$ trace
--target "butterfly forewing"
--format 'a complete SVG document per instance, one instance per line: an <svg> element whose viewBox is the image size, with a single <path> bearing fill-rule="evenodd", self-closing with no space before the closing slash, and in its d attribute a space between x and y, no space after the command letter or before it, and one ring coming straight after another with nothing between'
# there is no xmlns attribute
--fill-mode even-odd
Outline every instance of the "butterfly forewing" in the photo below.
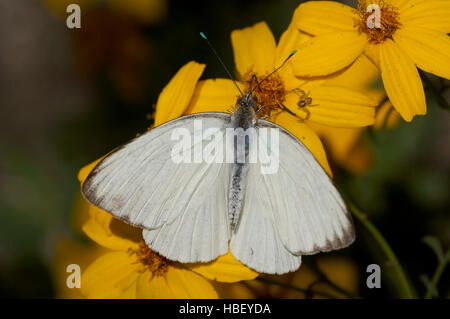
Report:
<svg viewBox="0 0 450 319"><path fill-rule="evenodd" d="M203 113L185 116L164 124L149 131L115 151L100 162L89 175L82 188L82 192L89 202L132 224L146 229L144 236L148 245L170 259L186 262L210 261L225 253L228 249L228 225L227 216L229 181L232 164L228 163L184 162L174 162L172 150L179 140L174 140L171 135L176 128L186 128L193 137L194 133L193 120L197 119L202 121L203 131L209 128L216 129L220 134L224 134L230 116L223 113ZM195 145L192 140L192 149Z"/></svg>

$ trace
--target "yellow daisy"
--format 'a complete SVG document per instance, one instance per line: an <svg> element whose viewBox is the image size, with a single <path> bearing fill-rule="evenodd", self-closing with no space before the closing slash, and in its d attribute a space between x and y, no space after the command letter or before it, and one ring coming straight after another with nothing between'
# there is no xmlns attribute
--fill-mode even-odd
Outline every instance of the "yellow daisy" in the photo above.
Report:
<svg viewBox="0 0 450 319"><path fill-rule="evenodd" d="M299 76L323 76L340 70L352 64L359 55L366 54L380 69L384 86L389 98L396 109L406 121L411 121L415 115L426 115L426 105L423 87L417 68L444 78L450 79L450 40L447 34L450 30L450 0L376 0L364 1L360 0L358 10L337 2L329 1L310 1L300 5L294 15L293 22L299 31L315 37L302 44L292 62L295 74ZM367 6L374 3L380 7L380 27L371 27L367 22L374 12L366 12Z"/></svg>
<svg viewBox="0 0 450 319"><path fill-rule="evenodd" d="M67 299L82 299L86 297L81 292L79 288L69 288L67 284L67 280L70 273L67 272L67 265L75 264L79 266L81 270L85 269L95 260L108 251L107 249L95 244L77 241L70 238L62 238L55 241L57 242L51 265L51 270L53 285L55 292L56 298Z"/></svg>
<svg viewBox="0 0 450 319"><path fill-rule="evenodd" d="M208 298L217 298L217 293L209 281L198 274L181 265L168 260L149 249L142 240L140 231L113 219L111 215L93 206L90 206L90 219L82 226L86 235L102 246L110 250L96 259L82 272L81 281L81 294L87 298Z"/></svg>
<svg viewBox="0 0 450 319"><path fill-rule="evenodd" d="M268 120L272 121L288 130L303 142L314 155L323 168L331 175L331 171L321 141L310 127L309 123L317 123L339 127L360 127L374 124L375 106L378 104L376 100L359 91L345 87L326 83L327 78L311 80L296 77L292 70L292 64L288 62L285 66L275 73L260 85L253 93L259 107L264 106L259 115L264 116L269 116ZM239 76L238 84L242 90L248 90L251 76L255 75L258 82L282 63L303 39L293 24L284 32L277 46L272 33L264 21L251 27L233 31L231 35L236 66ZM225 112L234 106L239 93L230 79L210 79L199 82L195 90L193 99L184 114L202 112Z"/></svg>
<svg viewBox="0 0 450 319"><path fill-rule="evenodd" d="M340 128L314 123L309 123L309 126L317 133L324 143L328 155L333 163L353 173L362 173L368 170L373 162L373 153L368 142L361 136L365 128ZM353 64L342 73L327 77L326 85L330 85L341 86L360 90L377 101L380 104L376 111L375 121L373 128L378 129L394 127L398 122L400 118L398 113L394 110L390 101L385 99L386 96L384 91L372 87L381 74L378 69L365 55L361 55Z"/></svg>

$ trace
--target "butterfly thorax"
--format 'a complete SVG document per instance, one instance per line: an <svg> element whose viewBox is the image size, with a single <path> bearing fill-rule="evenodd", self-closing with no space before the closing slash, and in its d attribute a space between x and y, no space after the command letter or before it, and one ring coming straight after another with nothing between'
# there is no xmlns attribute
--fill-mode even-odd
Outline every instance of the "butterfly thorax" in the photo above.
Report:
<svg viewBox="0 0 450 319"><path fill-rule="evenodd" d="M241 98L239 98L236 104L236 110L233 114L231 123L235 131L234 142L234 167L231 179L231 185L229 195L229 221L231 230L235 231L238 223L242 206L248 166L248 158L250 147L250 139L249 135L251 130L255 127L256 121L256 115L255 113L256 103L251 94L252 93L248 93Z"/></svg>
<svg viewBox="0 0 450 319"><path fill-rule="evenodd" d="M247 93L247 94L240 98L238 100L236 104L236 111L232 115L232 124L234 128L242 128L245 130L249 128L254 126L256 122L256 115L255 113L256 103L251 93Z"/></svg>

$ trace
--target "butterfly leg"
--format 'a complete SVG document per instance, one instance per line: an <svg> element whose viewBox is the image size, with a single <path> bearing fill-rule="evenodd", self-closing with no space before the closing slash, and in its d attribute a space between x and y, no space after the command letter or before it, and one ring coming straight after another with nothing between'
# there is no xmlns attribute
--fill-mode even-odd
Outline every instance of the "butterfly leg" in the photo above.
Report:
<svg viewBox="0 0 450 319"><path fill-rule="evenodd" d="M292 89L291 91L288 91L296 94L300 97L302 98L305 97L306 94L305 91L302 90L298 88L296 88Z"/></svg>
<svg viewBox="0 0 450 319"><path fill-rule="evenodd" d="M309 118L311 114L309 110L305 107L306 108L301 109L306 113L306 117L302 120L306 120L309 119Z"/></svg>
<svg viewBox="0 0 450 319"><path fill-rule="evenodd" d="M260 107L255 113L256 114L257 114L266 106L264 105Z"/></svg>

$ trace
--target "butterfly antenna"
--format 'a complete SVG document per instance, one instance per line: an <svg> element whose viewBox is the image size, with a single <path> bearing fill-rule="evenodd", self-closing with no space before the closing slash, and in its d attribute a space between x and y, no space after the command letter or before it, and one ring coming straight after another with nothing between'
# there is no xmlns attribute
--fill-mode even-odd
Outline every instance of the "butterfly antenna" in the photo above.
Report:
<svg viewBox="0 0 450 319"><path fill-rule="evenodd" d="M244 96L240 88L239 87L231 74L223 61L217 52L208 39L203 32L200 32L200 36L204 39L205 39L209 46L212 50L215 55L218 59L221 64L227 73L229 77L233 82L242 96Z"/></svg>
<svg viewBox="0 0 450 319"><path fill-rule="evenodd" d="M281 65L274 70L265 77L262 81L256 83L258 84L250 91L250 95L251 94L253 90L257 89L260 85L272 75L284 66L289 59L296 53L296 50L294 50L284 61ZM253 75L252 78L253 80ZM255 77L256 79L256 76Z"/></svg>

